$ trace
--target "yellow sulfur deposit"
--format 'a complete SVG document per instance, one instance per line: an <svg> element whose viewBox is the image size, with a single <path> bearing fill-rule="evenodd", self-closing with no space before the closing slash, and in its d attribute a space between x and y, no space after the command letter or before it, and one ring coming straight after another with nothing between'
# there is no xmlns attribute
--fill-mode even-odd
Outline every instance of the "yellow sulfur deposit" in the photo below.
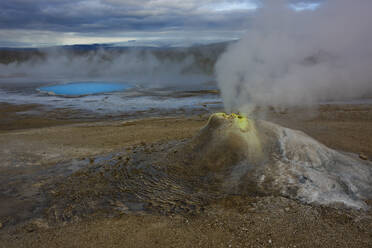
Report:
<svg viewBox="0 0 372 248"><path fill-rule="evenodd" d="M225 113L216 113L211 116L209 120L216 119L222 119L226 120L229 126L226 130L226 135L234 134L234 137L239 138L237 137L243 138L248 146L247 152L252 155L257 156L262 155L262 148L260 139L254 121L242 115L237 114L233 113L229 115Z"/></svg>
<svg viewBox="0 0 372 248"><path fill-rule="evenodd" d="M232 120L234 124L238 126L242 132L247 132L255 128L254 125L253 121L242 115L237 114L233 113L229 115L225 113L216 113L211 116L211 118L220 117L218 118L223 118L227 120Z"/></svg>

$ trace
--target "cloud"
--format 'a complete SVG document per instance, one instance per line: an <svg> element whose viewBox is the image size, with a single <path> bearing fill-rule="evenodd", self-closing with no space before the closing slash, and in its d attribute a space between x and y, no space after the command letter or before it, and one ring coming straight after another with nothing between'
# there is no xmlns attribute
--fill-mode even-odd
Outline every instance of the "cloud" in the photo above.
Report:
<svg viewBox="0 0 372 248"><path fill-rule="evenodd" d="M139 47L144 46L151 46L155 47L160 46L183 47L198 44L207 44L221 42L228 40L236 40L240 38L244 32L239 30L233 31L215 30L199 32L197 30L181 31L177 30L163 31L158 32L152 31L109 32L105 33L99 32L82 33L76 32L65 32L34 30L20 29L12 30L3 30L0 30L1 35L0 38L0 47L39 47L65 45L76 44L87 44L102 43L127 46L135 46Z"/></svg>
<svg viewBox="0 0 372 248"><path fill-rule="evenodd" d="M75 40L87 40L102 36L108 41L117 40L112 37L122 37L124 41L137 32L148 32L150 36L154 37L156 32L161 39L164 32L173 32L176 39L181 31L193 33L195 37L205 37L205 33L214 31L213 37L223 32L231 32L225 36L220 36L218 40L223 39L227 40L236 39L236 32L241 32L249 28L250 19L254 16L254 12L261 7L263 1L255 0L0 0L0 44L27 44L36 46L41 45L56 45L51 40L70 40L72 45ZM30 37L34 37L43 32L52 34L49 38L39 42L28 37L29 42L25 43L19 39L25 40L25 34L29 33ZM311 8L313 2L305 0L301 1L287 1L293 4L293 8L302 9ZM12 40L6 34L16 30L21 36ZM96 41L101 42L102 38Z"/></svg>
<svg viewBox="0 0 372 248"><path fill-rule="evenodd" d="M201 26L207 26L208 17L207 13L217 16L216 20L221 21L228 21L227 15L230 17L228 13L214 13L222 7L227 10L247 10L247 6L252 6L251 1L214 1L206 0L202 1L190 0L179 1L177 0L141 0L137 1L127 0L68 0L56 1L36 0L32 1L20 0L2 0L0 4L1 13L0 18L0 28L16 28L46 30L52 31L87 32L94 30L105 31L105 29L114 30L136 30L141 29L158 30L159 28L182 27L189 23L196 18Z"/></svg>
<svg viewBox="0 0 372 248"><path fill-rule="evenodd" d="M290 4L290 7L296 11L314 10L315 10L321 6L321 3L319 2L300 2L296 3Z"/></svg>
<svg viewBox="0 0 372 248"><path fill-rule="evenodd" d="M6 33L16 30L21 34L20 38L24 37L27 32L34 37L39 33L55 32L53 38L60 35L59 41L64 36L68 37L72 35L83 37L88 36L92 37L103 36L109 37L120 36L124 33L145 32L156 33L175 31L199 32L199 33L215 31L215 34L222 31L240 32L245 29L247 16L256 8L256 0L250 0L143 0L24 0L1 0L0 5L0 43L10 43ZM12 42L23 43L16 39ZM224 40L230 40L228 35ZM48 43L46 38L42 43Z"/></svg>

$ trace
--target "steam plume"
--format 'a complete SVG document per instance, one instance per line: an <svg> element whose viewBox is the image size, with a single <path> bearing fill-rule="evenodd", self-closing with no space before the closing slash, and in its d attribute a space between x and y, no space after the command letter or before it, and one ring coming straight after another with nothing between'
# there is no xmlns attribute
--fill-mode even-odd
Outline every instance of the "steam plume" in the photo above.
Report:
<svg viewBox="0 0 372 248"><path fill-rule="evenodd" d="M315 11L305 11L297 12L289 7L289 2L284 0L266 0L253 18L252 24L246 34L239 42L232 44L216 63L216 75L227 112L236 111L248 112L254 106L264 106L285 107L316 104L320 101L331 100L340 100L348 98L361 97L372 92L372 16L370 12L372 8L372 0L327 0Z"/></svg>
<svg viewBox="0 0 372 248"><path fill-rule="evenodd" d="M170 51L166 51L156 54L150 51L137 49L129 50L124 52L108 51L103 49L86 53L71 52L58 48L42 51L44 57L32 58L29 60L7 64L0 64L0 76L6 79L15 76L21 75L26 81L45 81L49 82L53 81L88 80L100 80L127 81L153 87L171 86L186 87L208 80L209 76L201 69L197 68L194 55L182 56L183 54Z"/></svg>

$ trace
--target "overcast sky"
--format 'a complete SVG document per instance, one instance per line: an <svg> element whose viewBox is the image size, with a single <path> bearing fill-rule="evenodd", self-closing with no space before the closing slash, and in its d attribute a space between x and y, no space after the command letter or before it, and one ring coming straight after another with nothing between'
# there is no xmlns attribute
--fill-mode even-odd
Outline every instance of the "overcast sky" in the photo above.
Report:
<svg viewBox="0 0 372 248"><path fill-rule="evenodd" d="M265 6L260 0L0 0L0 46L17 46L30 47L75 44L106 43L117 43L126 42L142 44L179 44L206 43L229 40L239 39L249 26L249 20L254 17L254 13ZM297 3L291 7L298 10L316 8L317 4L312 3L307 0L298 2L289 0L289 3Z"/></svg>

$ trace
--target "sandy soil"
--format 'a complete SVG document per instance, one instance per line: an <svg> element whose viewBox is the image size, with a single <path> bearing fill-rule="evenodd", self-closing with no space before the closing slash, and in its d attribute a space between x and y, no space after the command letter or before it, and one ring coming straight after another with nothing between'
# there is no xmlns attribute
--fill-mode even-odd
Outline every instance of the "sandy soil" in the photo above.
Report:
<svg viewBox="0 0 372 248"><path fill-rule="evenodd" d="M85 119L75 117L78 111L70 110L66 109L48 110L43 106L34 104L20 105L13 105L5 103L0 103L0 133L7 132L13 130L36 128L61 125L81 122Z"/></svg>
<svg viewBox="0 0 372 248"><path fill-rule="evenodd" d="M17 106L1 105L0 132L0 178L2 182L0 189L0 247L175 247L372 247L372 213L303 205L297 202L278 196L224 196L202 204L198 203L184 207L182 211L145 211L127 212L117 215L80 218L76 221L61 222L54 225L42 219L27 219L37 211L33 208L32 199L42 199L40 189L58 176L65 177L67 170L56 170L54 165L68 163L72 160L83 161L104 154L119 152L126 148L140 152L152 147L159 148L164 144L189 138L206 123L208 115L200 116L165 118L151 118L128 121L123 120L117 121L102 120L96 121L71 119L66 112L54 113L53 117L40 113L22 119L15 113L33 109L39 110L37 106ZM280 113L268 112L265 118L288 127L301 130L329 146L342 151L356 153L367 159L372 159L372 106L354 105L334 106L326 105L315 111L307 111L300 109ZM25 218L12 218L27 208L24 214ZM79 175L71 178L77 182L87 175ZM80 180L82 188L86 184ZM61 186L71 185L67 183Z"/></svg>

